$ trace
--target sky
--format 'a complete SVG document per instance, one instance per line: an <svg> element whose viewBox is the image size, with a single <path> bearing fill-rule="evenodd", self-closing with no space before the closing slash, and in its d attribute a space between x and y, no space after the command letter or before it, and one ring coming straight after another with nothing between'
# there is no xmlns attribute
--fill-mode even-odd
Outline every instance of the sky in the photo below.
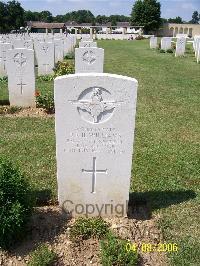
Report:
<svg viewBox="0 0 200 266"><path fill-rule="evenodd" d="M18 0L21 4L24 9L27 10L36 11L49 10L54 16L60 14L65 14L68 12L81 9L86 9L91 11L95 16L99 14L104 15L118 14L123 15L130 15L134 0ZM160 0L161 6L161 12L162 12L161 16L164 18L173 18L177 16L183 17L182 18L187 21L191 19L193 11L197 10L200 14L200 0Z"/></svg>

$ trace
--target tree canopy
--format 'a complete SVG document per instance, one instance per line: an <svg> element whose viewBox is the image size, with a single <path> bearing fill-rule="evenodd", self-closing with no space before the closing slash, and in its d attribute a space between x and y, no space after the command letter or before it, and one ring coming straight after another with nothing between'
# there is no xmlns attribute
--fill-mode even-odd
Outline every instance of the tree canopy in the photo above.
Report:
<svg viewBox="0 0 200 266"><path fill-rule="evenodd" d="M7 4L3 2L0 2L0 31L3 32L7 32L8 30L17 29L15 28L19 29L22 26L24 26L24 10L21 6L20 3L14 0L12 1L8 1Z"/></svg>
<svg viewBox="0 0 200 266"><path fill-rule="evenodd" d="M175 18L169 18L168 21L170 23L183 23L183 21L181 17L179 16Z"/></svg>
<svg viewBox="0 0 200 266"><path fill-rule="evenodd" d="M147 32L153 30L157 30L160 26L162 21L161 20L161 7L160 3L156 0L137 0L133 6L132 12L131 15L131 19L132 25L144 26L144 31Z"/></svg>
<svg viewBox="0 0 200 266"><path fill-rule="evenodd" d="M52 13L46 10L39 12L33 12L30 10L25 11L17 0L13 0L6 2L0 1L0 32L5 33L15 29L16 30L21 27L26 25L26 21L58 22L64 23L68 21L73 21L79 24L84 23L93 23L105 24L111 22L111 26L116 26L117 22L128 22L130 21L132 25L139 26L144 26L144 31L147 32L157 30L163 22L184 23L181 17L172 18L166 19L160 17L161 13L161 7L160 3L156 0L137 0L133 6L132 10L131 17L126 16L122 15L109 15L111 16L100 15L94 16L91 11L87 10L81 10L69 12L63 15L52 16ZM200 14L197 10L193 12L192 19L190 23L198 24L200 20Z"/></svg>
<svg viewBox="0 0 200 266"><path fill-rule="evenodd" d="M200 13L197 12L199 11L194 11L192 16L192 20L189 22L193 24L198 24L200 20Z"/></svg>

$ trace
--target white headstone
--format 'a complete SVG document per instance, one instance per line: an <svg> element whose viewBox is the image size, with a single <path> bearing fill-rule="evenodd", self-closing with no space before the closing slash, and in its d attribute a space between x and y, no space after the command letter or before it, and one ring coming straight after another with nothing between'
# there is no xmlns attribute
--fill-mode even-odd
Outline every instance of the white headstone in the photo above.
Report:
<svg viewBox="0 0 200 266"><path fill-rule="evenodd" d="M17 49L9 50L7 57L7 61L8 83L9 97L10 105L14 106L31 107L35 107L35 83L34 60L34 51L30 49L21 49Z"/></svg>
<svg viewBox="0 0 200 266"><path fill-rule="evenodd" d="M57 63L59 61L63 61L64 55L64 41L61 39L54 39L55 49L55 62Z"/></svg>
<svg viewBox="0 0 200 266"><path fill-rule="evenodd" d="M134 134L137 92L138 82L132 78L117 75L97 73L88 73L63 76L55 79L55 100L57 163L58 195L60 204L65 210L72 211L71 216L85 215L96 216L110 216L119 215L126 216L126 209L129 196ZM105 204L111 204L113 207L107 209Z"/></svg>
<svg viewBox="0 0 200 266"><path fill-rule="evenodd" d="M12 49L12 45L9 43L0 43L0 77L8 76L7 75L7 66L6 68L7 54L9 49Z"/></svg>
<svg viewBox="0 0 200 266"><path fill-rule="evenodd" d="M97 48L97 43L95 42L87 41L83 41L79 43L79 48L89 48L87 47Z"/></svg>
<svg viewBox="0 0 200 266"><path fill-rule="evenodd" d="M161 49L167 51L165 50L171 49L171 44L172 38L170 37L163 37L161 40Z"/></svg>
<svg viewBox="0 0 200 266"><path fill-rule="evenodd" d="M78 73L93 73L93 72L97 73L101 73L103 72L104 58L104 49L100 48L76 48L75 51L75 72Z"/></svg>
<svg viewBox="0 0 200 266"><path fill-rule="evenodd" d="M157 37L150 37L150 48L152 49L156 49L157 47Z"/></svg>
<svg viewBox="0 0 200 266"><path fill-rule="evenodd" d="M33 49L33 44L32 40L28 40L14 39L13 42L13 47L16 48L22 48Z"/></svg>
<svg viewBox="0 0 200 266"><path fill-rule="evenodd" d="M176 46L176 50L175 55L176 57L180 56L184 56L185 52L186 44L186 38L182 37L181 38L177 38Z"/></svg>
<svg viewBox="0 0 200 266"><path fill-rule="evenodd" d="M37 56L38 68L38 75L42 75L53 74L54 62L54 43L50 43L46 42L40 43L38 41L35 51Z"/></svg>

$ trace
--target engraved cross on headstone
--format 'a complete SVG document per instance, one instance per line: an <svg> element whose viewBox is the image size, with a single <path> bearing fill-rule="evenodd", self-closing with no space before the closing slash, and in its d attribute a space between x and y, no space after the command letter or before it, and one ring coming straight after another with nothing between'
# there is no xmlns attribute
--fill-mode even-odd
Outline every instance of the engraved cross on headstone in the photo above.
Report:
<svg viewBox="0 0 200 266"><path fill-rule="evenodd" d="M82 169L82 172L85 173L92 173L92 189L91 193L96 193L95 189L96 187L96 174L107 174L107 169L105 170L97 170L96 167L96 157L93 157L93 168L92 170L88 170Z"/></svg>
<svg viewBox="0 0 200 266"><path fill-rule="evenodd" d="M23 93L23 86L27 84L23 84L23 81L21 80L19 81L21 82L16 85L21 86L20 88L21 90L21 96Z"/></svg>

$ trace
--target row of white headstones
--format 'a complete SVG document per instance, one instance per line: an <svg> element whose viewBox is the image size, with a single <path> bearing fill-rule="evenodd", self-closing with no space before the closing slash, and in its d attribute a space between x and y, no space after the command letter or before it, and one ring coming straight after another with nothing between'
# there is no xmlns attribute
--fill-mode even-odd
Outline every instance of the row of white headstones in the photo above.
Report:
<svg viewBox="0 0 200 266"><path fill-rule="evenodd" d="M37 66L38 71L38 75L42 75L53 74L53 70L55 65L58 61L62 61L65 55L73 51L76 41L74 38L69 35L68 37L64 36L60 36L60 39L51 37L45 38L40 39L35 36L37 38L32 39L28 36L24 36L20 38L20 35L16 39L11 36L6 36L6 41L5 39L0 42L0 77L8 76L8 85L9 97L10 105L15 106L20 106L24 107L35 106L35 66Z"/></svg>
<svg viewBox="0 0 200 266"><path fill-rule="evenodd" d="M134 136L137 93L138 83L136 79L119 75L109 74L103 73L104 55L104 50L97 47L96 43L87 38L80 41L80 47L75 50L75 74L62 76L55 79L54 84L55 117L56 131L56 148L57 168L58 194L59 202L65 212L74 217L79 216L127 216L128 206ZM8 69L13 65L13 74L8 70L9 91L12 85L13 91L19 91L18 88L22 83L27 84L33 84L34 70L33 63L35 54L28 49L24 49L17 51L14 49L7 54ZM25 87L22 94L30 89ZM11 76L16 81L10 81ZM20 80L22 76L25 80ZM20 85L15 83L20 81ZM19 80L15 78L18 76Z"/></svg>
<svg viewBox="0 0 200 266"><path fill-rule="evenodd" d="M181 37L182 36L178 37L177 38L176 42L173 41L171 37L165 37L161 38L161 49L165 51L166 51L172 48L172 43L176 43L176 46L175 57L183 56L185 55L186 45L188 43L193 44L193 48L195 52L195 56L197 60L197 64L200 60L200 36L195 36L193 41L187 41L187 38L183 36ZM151 37L150 40L150 48L152 49L156 49L158 46L158 38L156 37Z"/></svg>

